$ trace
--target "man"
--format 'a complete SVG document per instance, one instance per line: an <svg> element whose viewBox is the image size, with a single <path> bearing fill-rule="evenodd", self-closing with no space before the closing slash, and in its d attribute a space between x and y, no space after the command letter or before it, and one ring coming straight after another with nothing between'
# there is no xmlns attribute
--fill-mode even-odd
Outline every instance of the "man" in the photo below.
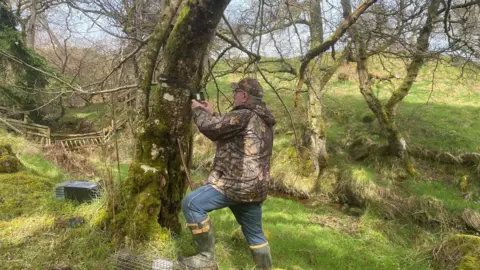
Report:
<svg viewBox="0 0 480 270"><path fill-rule="evenodd" d="M274 118L263 101L263 88L255 78L245 78L231 85L234 90L234 109L222 116L213 113L212 107L209 103L192 100L192 106L194 121L200 132L211 140L216 142L216 154L214 160L213 169L207 179L208 184L197 189L186 196L182 202L182 209L193 237L195 247L198 254L191 257L180 257L179 262L189 269L217 269L214 251L214 238L212 228L212 222L206 213L229 206L240 226L250 246L253 259L257 269L272 269L271 263L270 248L262 229L262 212L261 203L266 199L268 182L270 177L270 157L272 153Z"/></svg>

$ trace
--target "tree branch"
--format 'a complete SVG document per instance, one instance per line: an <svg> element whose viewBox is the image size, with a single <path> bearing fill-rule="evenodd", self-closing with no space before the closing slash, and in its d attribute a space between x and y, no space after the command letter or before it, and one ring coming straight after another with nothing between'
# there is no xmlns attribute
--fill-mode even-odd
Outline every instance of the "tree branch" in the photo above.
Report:
<svg viewBox="0 0 480 270"><path fill-rule="evenodd" d="M37 71L65 85L70 88L74 91L86 94L89 93L79 88L75 87L69 83L59 78L54 74L49 73L43 70L33 66L19 59L14 56L9 54L2 50L0 50L0 55L1 55L8 58L13 61L32 69Z"/></svg>
<svg viewBox="0 0 480 270"><path fill-rule="evenodd" d="M254 58L256 60L260 60L261 58L261 56L255 53L250 51L243 46L242 44L238 44L234 41L230 39L229 38L218 31L216 31L216 36L218 37L232 46L247 54L250 58Z"/></svg>
<svg viewBox="0 0 480 270"><path fill-rule="evenodd" d="M299 79L296 91L300 91L302 86L304 82L305 71L311 60L320 54L324 52L338 41L352 24L366 11L369 7L378 0L368 0L363 3L351 14L345 19L342 22L337 28L333 34L325 41L321 44L307 52L305 56L302 60L301 65L299 71Z"/></svg>

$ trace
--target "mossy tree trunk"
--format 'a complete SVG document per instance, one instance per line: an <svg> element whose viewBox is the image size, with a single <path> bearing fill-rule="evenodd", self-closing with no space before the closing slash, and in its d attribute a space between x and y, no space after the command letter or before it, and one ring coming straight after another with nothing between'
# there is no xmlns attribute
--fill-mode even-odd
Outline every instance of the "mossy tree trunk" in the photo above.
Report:
<svg viewBox="0 0 480 270"><path fill-rule="evenodd" d="M317 177L317 181L319 181L321 176L322 171L327 165L328 159L327 144L326 129L323 114L323 110L322 101L324 93L324 89L334 74L346 58L350 50L350 43L345 48L340 56L336 58L335 62L331 65L323 68L322 72L313 70L309 86L308 113L308 123L306 136L308 135L312 153L312 165L314 166Z"/></svg>
<svg viewBox="0 0 480 270"><path fill-rule="evenodd" d="M317 62L320 63L322 69L317 68L318 65L312 65L308 86L307 123L307 130L304 136L308 137L308 147L311 152L311 156L312 164L314 168L314 172L317 176L319 182L322 171L327 165L328 159L326 131L323 113L322 101L323 91L325 87L333 75L345 58L346 54L349 50L349 45L341 56L330 66L323 66L322 53L317 56ZM323 35L324 34L323 27L322 9L320 0L310 0L310 34L311 38L310 51L324 42Z"/></svg>
<svg viewBox="0 0 480 270"><path fill-rule="evenodd" d="M170 25L168 12L164 11L161 18L147 47L145 62L142 67L143 80L142 87L148 98L142 112L143 119L140 123L137 137L135 158L129 169L129 176L122 187L120 202L116 210L113 225L119 235L137 239L148 237L159 225L174 232L180 232L181 228L178 218L181 201L186 190L185 172L182 163L182 156L188 153L189 138L191 134L191 125L190 92L184 85L195 88L199 86L201 79L201 69L203 56L214 36L214 32L229 1L225 0L189 0L182 9L173 29L169 35L164 48L164 63L161 76L170 79L170 83L162 83L155 91L150 92L150 85L155 64L161 45ZM148 101L152 97L153 108L150 113L148 109Z"/></svg>
<svg viewBox="0 0 480 270"><path fill-rule="evenodd" d="M373 80L369 77L368 68L368 58L365 41L355 26L349 30L355 43L357 51L357 71L359 76L360 86L360 91L367 103L369 107L375 115L382 129L387 135L389 154L403 158L406 171L410 174L416 173L408 153L406 141L396 124L396 110L399 104L408 93L425 61L425 58L428 52L429 43L429 39L433 30L433 25L437 17L437 11L441 1L439 0L434 0L430 2L427 13L427 18L424 25L421 30L417 40L416 50L410 63L407 68L407 75L398 89L395 90L387 103L383 105L378 98L372 91ZM342 0L342 5L345 17L350 14L351 10L350 2L347 0Z"/></svg>
<svg viewBox="0 0 480 270"><path fill-rule="evenodd" d="M318 90L315 83L318 82L318 78L322 75L318 69L313 66L310 75L312 79L308 85L307 124L307 129L304 136L308 136L309 145L307 146L311 152L311 159L315 174L320 175L321 171L326 166L328 159L328 155L326 147L326 136L325 125L323 115L322 103L320 98L320 94L322 89ZM310 12L310 35L311 39L310 48L311 50L323 42L323 21L320 0L310 0L309 4ZM322 63L322 54L319 54L317 62Z"/></svg>

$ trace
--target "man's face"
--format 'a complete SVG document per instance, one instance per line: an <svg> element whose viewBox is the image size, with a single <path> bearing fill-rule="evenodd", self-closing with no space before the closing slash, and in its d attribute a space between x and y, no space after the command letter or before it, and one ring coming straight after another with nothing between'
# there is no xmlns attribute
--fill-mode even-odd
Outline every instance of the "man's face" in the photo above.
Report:
<svg viewBox="0 0 480 270"><path fill-rule="evenodd" d="M234 103L235 105L239 105L246 104L248 100L248 93L247 93L241 89L238 88L233 91L234 97Z"/></svg>

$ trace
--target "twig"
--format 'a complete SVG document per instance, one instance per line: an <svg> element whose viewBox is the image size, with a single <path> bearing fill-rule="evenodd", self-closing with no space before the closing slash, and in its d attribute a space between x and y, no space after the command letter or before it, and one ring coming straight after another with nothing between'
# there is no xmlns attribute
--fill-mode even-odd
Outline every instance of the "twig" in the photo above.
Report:
<svg viewBox="0 0 480 270"><path fill-rule="evenodd" d="M279 94L278 93L275 88L272 84L266 77L260 68L257 68L258 71L264 80L270 87L274 92L279 99L289 116L292 127L294 132L295 142L295 150L299 146L296 128L295 127L294 121L290 111Z"/></svg>
<svg viewBox="0 0 480 270"><path fill-rule="evenodd" d="M429 94L429 96L426 103L428 105L434 90L435 76L437 69L439 65L439 60L437 59L435 67L432 74L432 83L431 90Z"/></svg>
<svg viewBox="0 0 480 270"><path fill-rule="evenodd" d="M90 85L95 85L102 84L119 68L128 60L138 52L146 43L149 39L151 37L149 37L144 41L146 42L143 42L133 51L118 63L101 81L92 84Z"/></svg>
<svg viewBox="0 0 480 270"><path fill-rule="evenodd" d="M230 104L232 106L233 106L233 102L221 91L218 85L218 83L211 69L209 71L214 81L217 91L217 109L220 115L221 113L220 108L220 106L219 99L220 101L219 94L220 92L227 100Z"/></svg>
<svg viewBox="0 0 480 270"><path fill-rule="evenodd" d="M301 37L295 23L292 22L294 22L292 13L291 13L289 1L285 1L285 2L289 16L290 21L291 21L294 28L294 30L296 34L299 41L300 53L300 54L303 58L304 52L303 54L302 42Z"/></svg>
<svg viewBox="0 0 480 270"><path fill-rule="evenodd" d="M304 58L302 60L301 65L299 71L299 79L296 90L299 92L304 82L304 77L306 69L312 59L316 57L320 54L324 52L338 41L352 24L355 23L362 13L364 13L370 6L374 4L378 0L367 0L360 5L356 10L345 19L341 23L337 28L333 34L325 41L320 44L316 47L308 51Z"/></svg>
<svg viewBox="0 0 480 270"><path fill-rule="evenodd" d="M264 5L264 0L260 0L259 2L260 8L259 6L260 20L260 26L259 28L261 33L263 29L263 25ZM260 49L263 35L260 35L257 49L257 55L261 54L260 53ZM257 60L258 62L258 59Z"/></svg>
<svg viewBox="0 0 480 270"><path fill-rule="evenodd" d="M2 50L0 50L0 55L4 56L8 58L13 61L23 65L39 72L58 81L59 82L67 86L75 91L87 94L87 92L81 89L75 87L59 78L55 75L44 71L43 70L33 66L19 59L14 56L9 54Z"/></svg>
<svg viewBox="0 0 480 270"><path fill-rule="evenodd" d="M179 138L177 138L177 141L179 149L181 159L185 172L190 189L193 190L192 183L190 175L188 166L186 164L184 156L182 147L181 142Z"/></svg>
<svg viewBox="0 0 480 270"><path fill-rule="evenodd" d="M205 76L205 79L203 83L205 89L208 82L210 75L213 76L213 69L214 69L216 65L219 61L225 54L227 52L231 49L233 48L233 46L229 46L223 50L217 57L215 61L211 66L210 64L210 60L208 60L209 66L209 72L207 76Z"/></svg>
<svg viewBox="0 0 480 270"><path fill-rule="evenodd" d="M88 94L102 94L111 93L123 90L125 89L134 88L138 87L138 84L134 84L130 85L122 86L115 88L103 90L98 91L86 92Z"/></svg>
<svg viewBox="0 0 480 270"><path fill-rule="evenodd" d="M230 39L229 38L218 31L216 33L217 38L218 37L232 46L247 54L250 58L258 59L258 61L261 57L261 56L246 49L242 44L238 44L234 41Z"/></svg>

